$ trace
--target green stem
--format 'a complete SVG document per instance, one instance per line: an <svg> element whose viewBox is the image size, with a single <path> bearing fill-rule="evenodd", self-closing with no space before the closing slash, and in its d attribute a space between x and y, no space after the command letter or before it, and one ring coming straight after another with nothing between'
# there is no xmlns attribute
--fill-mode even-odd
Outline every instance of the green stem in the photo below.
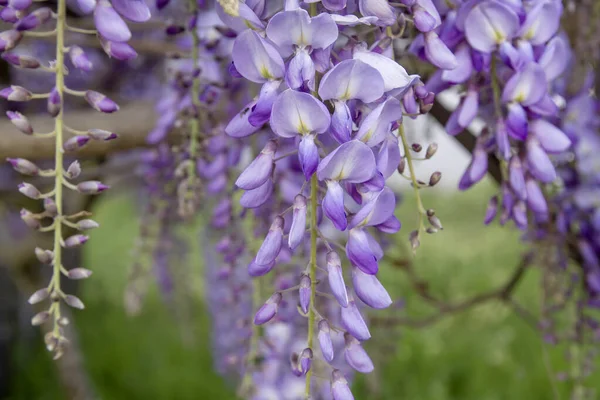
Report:
<svg viewBox="0 0 600 400"><path fill-rule="evenodd" d="M60 221L63 217L63 123L64 75L64 43L66 16L66 0L58 0L57 8L56 29L56 68L55 83L56 89L60 97L60 111L55 120L55 172L54 199L57 209L57 217L59 223L55 223L53 253L53 274L50 284L53 288L53 292L60 293L60 278L62 262L62 249L61 245L62 237L62 224ZM56 306L53 311L54 326L53 327L53 334L56 338L60 337L60 325L57 323L60 318L60 306Z"/></svg>
<svg viewBox="0 0 600 400"><path fill-rule="evenodd" d="M423 204L420 194L420 186L416 179L416 175L413 162L413 158L406 137L403 124L400 121L399 128L399 134L403 147L410 174L410 177L416 198L418 211L419 215L419 225L418 230L420 234L424 228L424 219L426 215L426 210Z"/></svg>
<svg viewBox="0 0 600 400"><path fill-rule="evenodd" d="M189 156L191 161L188 165L188 170L189 188L191 189L195 186L194 182L196 175L196 157L198 152L200 129L200 112L202 105L199 98L200 94L200 76L193 76L191 91L192 103L194 107L194 112L190 121L190 131ZM192 51L191 56L192 60L193 70L198 67L200 55L200 39L195 25L190 31L192 38ZM197 16L198 12L197 0L190 0L190 13Z"/></svg>
<svg viewBox="0 0 600 400"><path fill-rule="evenodd" d="M317 266L317 240L318 234L317 223L318 191L318 182L316 174L313 174L310 182L311 187L310 194L310 269L309 276L312 282L311 287L310 306L308 316L308 324L307 347L313 349L314 334L316 318L315 308L316 290L317 276L316 278ZM305 395L306 399L310 399L310 393L312 373L312 368L306 373Z"/></svg>

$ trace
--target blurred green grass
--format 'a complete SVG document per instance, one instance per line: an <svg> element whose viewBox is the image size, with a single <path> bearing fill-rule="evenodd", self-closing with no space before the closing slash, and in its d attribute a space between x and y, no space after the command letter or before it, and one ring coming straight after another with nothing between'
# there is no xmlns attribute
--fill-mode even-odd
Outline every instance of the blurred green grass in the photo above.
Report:
<svg viewBox="0 0 600 400"><path fill-rule="evenodd" d="M182 400L191 399L234 399L234 390L212 370L209 318L198 295L185 326L193 331L192 343L181 340L182 328L173 316L173 310L162 301L156 289L150 293L140 316L128 318L123 309L123 294L138 227L135 203L128 194L103 195L93 213L101 225L85 248L84 265L94 271L93 277L82 285L80 293L88 308L83 312L78 312L75 319L88 371L101 398L113 400L128 399ZM401 330L373 329L373 339L366 345L376 361L376 374L358 377L355 387L356 399L457 400L553 399L553 384L563 400L568 398L568 385L554 380L552 375L569 367L563 355L563 349L544 346L538 333L502 304L492 302L469 311L448 317L426 328ZM482 220L493 185L486 182L466 193L429 193L425 199L426 207L435 208L445 227L444 232L424 237L413 266L420 276L429 281L431 291L442 299L457 300L497 287L505 282L524 249L519 240L519 233L510 227L483 226ZM23 344L16 349L16 375L13 400L62 399L51 365L39 341ZM381 268L381 277L393 298L403 298L407 308L392 313L421 317L433 311L412 292L403 273L384 263ZM517 292L520 303L535 312L539 297L539 272L534 270L520 284ZM416 225L416 214L412 192L407 191L398 214L404 227L394 240L405 242L408 234ZM196 245L190 259L195 285L201 285L201 262ZM395 257L407 257L403 246L396 244L389 252ZM597 374L590 378L600 388Z"/></svg>

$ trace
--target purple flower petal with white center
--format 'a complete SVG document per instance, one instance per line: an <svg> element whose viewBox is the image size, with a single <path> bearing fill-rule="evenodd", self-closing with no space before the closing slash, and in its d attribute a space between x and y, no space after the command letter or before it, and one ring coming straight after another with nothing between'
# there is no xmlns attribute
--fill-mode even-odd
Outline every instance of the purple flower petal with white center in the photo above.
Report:
<svg viewBox="0 0 600 400"><path fill-rule="evenodd" d="M349 302L347 291L342 272L341 261L338 254L331 250L326 256L327 266L328 280L331 291L341 307L347 307Z"/></svg>
<svg viewBox="0 0 600 400"><path fill-rule="evenodd" d="M273 140L269 140L259 155L248 165L238 178L235 183L239 188L246 190L255 189L264 184L271 175L274 165L274 156L277 149L277 143Z"/></svg>
<svg viewBox="0 0 600 400"><path fill-rule="evenodd" d="M384 93L384 81L380 73L374 68L364 62L357 60L346 60L339 63L325 74L321 80L318 92L320 97L324 100L329 100L333 99L342 100L358 99L366 103L372 102L380 98Z"/></svg>
<svg viewBox="0 0 600 400"><path fill-rule="evenodd" d="M456 57L446 45L439 37L437 33L433 31L424 34L425 44L424 48L426 57L431 63L439 68L447 70L452 70L458 67L458 62Z"/></svg>
<svg viewBox="0 0 600 400"><path fill-rule="evenodd" d="M544 44L553 37L558 30L562 13L562 3L552 0L538 1L527 13L526 19L522 25L518 35L529 42L534 45L540 45Z"/></svg>
<svg viewBox="0 0 600 400"><path fill-rule="evenodd" d="M265 238L258 251L254 262L259 265L265 265L269 264L275 260L281 249L283 240L283 234L284 218L277 216L272 223L268 233Z"/></svg>
<svg viewBox="0 0 600 400"><path fill-rule="evenodd" d="M112 4L116 11L124 17L131 21L136 22L145 22L150 19L151 15L149 8L144 0L112 0Z"/></svg>
<svg viewBox="0 0 600 400"><path fill-rule="evenodd" d="M571 146L571 141L567 135L560 129L553 124L543 119L534 120L530 125L530 131L535 135L543 149L548 153L552 154L564 152Z"/></svg>
<svg viewBox="0 0 600 400"><path fill-rule="evenodd" d="M235 116L232 119L226 127L225 131L229 136L237 138L245 137L251 135L260 129L260 126L254 126L247 120L251 113L251 109L256 105L256 99L250 103L242 110Z"/></svg>
<svg viewBox="0 0 600 400"><path fill-rule="evenodd" d="M371 247L369 237L365 231L359 228L350 229L346 249L346 253L351 263L359 268L364 272L370 274L376 274L378 271L378 262L373 248Z"/></svg>
<svg viewBox="0 0 600 400"><path fill-rule="evenodd" d="M543 68L536 63L530 62L521 70L516 72L509 80L506 84L503 91L502 98L503 102L518 102L525 106L533 105L541 100L547 92L547 84L545 74Z"/></svg>
<svg viewBox="0 0 600 400"><path fill-rule="evenodd" d="M526 183L527 203L532 210L537 213L544 214L548 214L548 208L546 200L542 191L538 183L532 178L528 178Z"/></svg>
<svg viewBox="0 0 600 400"><path fill-rule="evenodd" d="M386 187L385 187L380 192L373 195L353 217L348 226L348 230L357 227L372 226L381 224L390 218L394 213L396 202L395 196L392 190Z"/></svg>
<svg viewBox="0 0 600 400"><path fill-rule="evenodd" d="M299 134L303 135L312 133L320 134L326 131L329 127L331 121L329 113L325 105L310 94L287 89L277 97L273 106L271 117L271 127L274 133L282 137L291 138Z"/></svg>
<svg viewBox="0 0 600 400"><path fill-rule="evenodd" d="M508 114L506 120L506 125L508 133L510 136L518 140L525 140L527 136L528 130L528 119L527 114L523 107L517 103L511 103L507 105L508 110Z"/></svg>
<svg viewBox="0 0 600 400"><path fill-rule="evenodd" d="M369 373L373 371L374 367L372 362L370 358L357 339L347 333L344 335L345 343L345 348L344 352L346 361L351 367L359 372L364 373Z"/></svg>
<svg viewBox="0 0 600 400"><path fill-rule="evenodd" d="M345 378L342 372L336 369L332 371L331 386L331 393L334 400L355 400L349 387L348 382Z"/></svg>
<svg viewBox="0 0 600 400"><path fill-rule="evenodd" d="M260 206L266 202L270 197L272 193L273 189L273 181L269 178L264 184L257 188L247 191L241 196L240 201L240 205L246 208L256 208Z"/></svg>
<svg viewBox="0 0 600 400"><path fill-rule="evenodd" d="M305 196L300 194L295 197L293 207L293 213L292 222L289 233L288 238L288 244L290 249L294 250L302 241L305 235L306 228L307 206L307 200Z"/></svg>
<svg viewBox="0 0 600 400"><path fill-rule="evenodd" d="M349 297L349 302L347 307L341 307L341 319L342 325L350 335L359 340L368 340L371 336L367 325L359 311L354 300L350 294Z"/></svg>
<svg viewBox="0 0 600 400"><path fill-rule="evenodd" d="M472 60L470 47L465 42L457 47L454 53L457 61L457 67L450 70L442 70L442 79L447 82L454 83L463 83L469 79L474 70Z"/></svg>
<svg viewBox="0 0 600 400"><path fill-rule="evenodd" d="M383 309L388 307L393 303L388 293L375 275L366 274L357 268L353 268L352 274L353 286L358 298L370 307L377 309Z"/></svg>
<svg viewBox="0 0 600 400"><path fill-rule="evenodd" d="M392 59L381 54L361 49L357 49L353 55L353 59L361 61L376 69L380 74L383 79L384 87L384 91L387 92L395 91L393 95L397 95L396 91L401 92L411 85L414 80L419 78L417 75L408 75L407 71L398 63Z"/></svg>
<svg viewBox="0 0 600 400"><path fill-rule="evenodd" d="M381 26L388 26L393 25L396 21L396 12L393 7L392 8L387 0L358 0L358 4L360 13L365 17L373 16L378 18L375 24Z"/></svg>
<svg viewBox="0 0 600 400"><path fill-rule="evenodd" d="M285 67L283 61L276 48L252 30L246 30L237 37L233 45L232 58L237 71L245 78L256 83L264 83L270 80L280 79L284 77Z"/></svg>
<svg viewBox="0 0 600 400"><path fill-rule="evenodd" d="M546 44L544 51L538 61L538 64L545 70L546 79L550 82L560 76L565 70L571 57L571 53L569 45L564 36L556 36Z"/></svg>
<svg viewBox="0 0 600 400"><path fill-rule="evenodd" d="M331 337L330 328L328 322L323 318L318 324L318 333L317 337L323 357L327 362L331 362L334 357L334 350L332 341Z"/></svg>
<svg viewBox="0 0 600 400"><path fill-rule="evenodd" d="M308 181L317 169L319 162L319 158L318 149L316 145L314 136L309 134L310 135L303 135L299 145L298 152L299 161L306 180Z"/></svg>
<svg viewBox="0 0 600 400"><path fill-rule="evenodd" d="M376 165L374 154L367 145L357 140L352 140L341 145L329 154L321 161L317 170L317 177L322 181L326 179L354 183L359 183L364 182L370 179L375 171Z"/></svg>
<svg viewBox="0 0 600 400"><path fill-rule="evenodd" d="M511 187L519 199L525 200L527 194L525 184L525 177L523 168L520 157L517 155L513 155L510 160L508 168L509 176L509 182Z"/></svg>
<svg viewBox="0 0 600 400"><path fill-rule="evenodd" d="M380 104L368 114L362 122L356 135L354 138L365 143L370 147L375 147L384 141L390 132L391 125L393 122L402 120L402 109L400 103L397 99L392 97Z"/></svg>
<svg viewBox="0 0 600 400"><path fill-rule="evenodd" d="M282 299L282 293L276 292L271 296L263 306L259 309L255 315L254 320L254 325L261 325L271 320L276 314L278 310L278 307Z"/></svg>
<svg viewBox="0 0 600 400"><path fill-rule="evenodd" d="M322 207L323 211L337 229L341 231L345 230L347 226L347 219L344 207L344 191L338 181L326 180L327 190L322 202Z"/></svg>
<svg viewBox="0 0 600 400"><path fill-rule="evenodd" d="M286 71L285 78L287 85L292 89L297 89L303 86L306 81L310 90L314 90L315 65L311 58L306 50L299 50L289 63Z"/></svg>
<svg viewBox="0 0 600 400"><path fill-rule="evenodd" d="M273 105L278 95L278 89L281 83L279 80L272 80L264 83L261 89L256 105L252 108L248 117L248 122L254 126L261 126L270 120Z"/></svg>
<svg viewBox="0 0 600 400"><path fill-rule="evenodd" d="M530 173L538 180L545 183L552 183L556 178L556 171L546 152L542 148L536 138L529 138L526 143L527 155L527 163Z"/></svg>
<svg viewBox="0 0 600 400"><path fill-rule="evenodd" d="M250 276L254 277L261 276L265 275L272 270L275 265L275 261L272 262L265 265L261 265L257 264L254 260L248 265L248 272Z"/></svg>
<svg viewBox="0 0 600 400"><path fill-rule="evenodd" d="M117 42L125 42L131 39L131 33L127 25L115 10L108 0L99 0L94 12L94 23L100 35L109 40Z"/></svg>
<svg viewBox="0 0 600 400"><path fill-rule="evenodd" d="M387 135L381 146L377 155L377 169L385 179L389 178L393 174L394 174L400 162L401 158L397 136L391 135Z"/></svg>
<svg viewBox="0 0 600 400"><path fill-rule="evenodd" d="M473 48L484 53L491 53L497 46L505 41L510 41L515 35L520 25L519 18L515 12L505 5L498 1L492 0L488 0L480 3L473 7L464 20L464 28L466 39Z"/></svg>

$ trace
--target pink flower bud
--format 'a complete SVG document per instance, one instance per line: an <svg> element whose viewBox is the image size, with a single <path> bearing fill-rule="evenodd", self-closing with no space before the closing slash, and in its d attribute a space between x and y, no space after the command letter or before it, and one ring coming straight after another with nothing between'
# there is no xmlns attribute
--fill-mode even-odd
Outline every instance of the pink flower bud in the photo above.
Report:
<svg viewBox="0 0 600 400"><path fill-rule="evenodd" d="M98 129L90 129L89 131L88 129L88 134L92 139L97 140L102 140L107 141L115 139L119 136L118 135L109 131Z"/></svg>
<svg viewBox="0 0 600 400"><path fill-rule="evenodd" d="M88 278L92 273L93 272L89 270L84 268L75 268L68 271L67 276L69 279L76 280L80 280Z"/></svg>
<svg viewBox="0 0 600 400"><path fill-rule="evenodd" d="M19 112L11 111L7 111L6 114L10 120L13 125L22 132L29 135L33 134L33 128L30 123L28 119Z"/></svg>
<svg viewBox="0 0 600 400"><path fill-rule="evenodd" d="M64 299L66 304L73 308L79 309L82 310L85 308L84 303L77 297L73 295L66 295Z"/></svg>
<svg viewBox="0 0 600 400"><path fill-rule="evenodd" d="M40 191L34 186L28 183L23 183L19 184L18 188L21 193L26 196L33 199L38 199L41 195Z"/></svg>
<svg viewBox="0 0 600 400"><path fill-rule="evenodd" d="M16 101L21 102L30 100L32 97L32 93L26 89L20 86L12 85L11 86L0 90L0 96L10 101ZM1 44L1 37L0 42Z"/></svg>
<svg viewBox="0 0 600 400"><path fill-rule="evenodd" d="M113 101L104 95L98 92L94 91L88 90L85 95L85 99L92 107L98 111L105 113L111 113L115 112L119 110L119 106Z"/></svg>
<svg viewBox="0 0 600 400"><path fill-rule="evenodd" d="M49 292L47 288L43 288L43 289L38 290L32 294L28 300L28 303L32 305L39 303L45 300L49 296Z"/></svg>
<svg viewBox="0 0 600 400"><path fill-rule="evenodd" d="M21 218L29 228L34 229L38 229L41 225L39 219L35 217L35 215L29 211L23 208L20 212L20 216Z"/></svg>
<svg viewBox="0 0 600 400"><path fill-rule="evenodd" d="M67 177L71 179L77 178L80 175L81 171L80 163L77 161L73 161L69 166L66 173Z"/></svg>
<svg viewBox="0 0 600 400"><path fill-rule="evenodd" d="M75 136L70 138L64 142L63 146L64 150L68 152L72 151L76 151L84 146L89 142L90 138L88 136L84 136L80 135L82 136Z"/></svg>
<svg viewBox="0 0 600 400"><path fill-rule="evenodd" d="M97 194L109 188L109 186L103 184L99 181L85 181L83 182L82 182L77 185L77 189L80 193L85 194Z"/></svg>
<svg viewBox="0 0 600 400"><path fill-rule="evenodd" d="M39 174L39 168L33 163L25 159L19 158L7 158L7 160L17 172L25 175L36 176Z"/></svg>
<svg viewBox="0 0 600 400"><path fill-rule="evenodd" d="M64 240L64 246L62 247L69 248L76 247L86 243L89 238L88 236L79 234L78 234L71 236Z"/></svg>

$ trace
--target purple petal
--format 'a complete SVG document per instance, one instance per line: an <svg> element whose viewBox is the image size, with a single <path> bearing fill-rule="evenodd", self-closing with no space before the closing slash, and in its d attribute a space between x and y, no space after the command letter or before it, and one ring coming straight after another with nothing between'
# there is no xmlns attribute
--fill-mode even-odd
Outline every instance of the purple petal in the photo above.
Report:
<svg viewBox="0 0 600 400"><path fill-rule="evenodd" d="M261 265L257 264L254 260L248 265L248 272L250 276L254 277L261 276L265 275L272 270L275 265L275 261L272 261L272 262L265 265Z"/></svg>
<svg viewBox="0 0 600 400"><path fill-rule="evenodd" d="M359 311L353 298L349 295L349 300L348 307L341 307L341 318L342 326L355 338L359 340L368 340L371 336L367 325Z"/></svg>
<svg viewBox="0 0 600 400"><path fill-rule="evenodd" d="M284 222L283 217L277 216L272 223L268 233L265 238L258 251L254 262L259 265L266 265L271 263L275 260L281 249L283 238L283 228Z"/></svg>
<svg viewBox="0 0 600 400"><path fill-rule="evenodd" d="M540 144L546 152L551 154L565 152L571 145L571 141L565 133L553 124L543 119L539 119L532 122L530 130L534 133Z"/></svg>
<svg viewBox="0 0 600 400"><path fill-rule="evenodd" d="M466 81L470 78L474 68L473 66L470 48L467 44L462 44L457 47L454 53L458 64L456 68L449 70L443 70L441 77L444 81L452 83L462 83Z"/></svg>
<svg viewBox="0 0 600 400"><path fill-rule="evenodd" d="M522 70L516 72L506 84L501 98L505 102L517 102L527 106L537 103L543 98L547 91L547 84L545 74L542 67L536 63L532 62L526 65Z"/></svg>
<svg viewBox="0 0 600 400"><path fill-rule="evenodd" d="M273 140L269 140L261 152L245 169L238 178L235 183L239 188L247 190L255 189L262 185L270 178L274 165L274 155L277 149L277 143Z"/></svg>
<svg viewBox="0 0 600 400"><path fill-rule="evenodd" d="M434 65L442 69L451 70L457 68L458 62L456 57L439 37L435 31L424 33L425 43L425 54L428 60Z"/></svg>
<svg viewBox="0 0 600 400"><path fill-rule="evenodd" d="M328 280L331 291L341 307L347 307L349 300L342 272L341 261L338 254L331 250L327 255L327 266Z"/></svg>
<svg viewBox="0 0 600 400"><path fill-rule="evenodd" d="M307 82L310 89L314 91L315 65L306 50L298 50L296 54L289 63L285 76L286 82L291 89L297 89L303 86Z"/></svg>
<svg viewBox="0 0 600 400"><path fill-rule="evenodd" d="M278 136L290 138L300 134L323 133L329 128L331 120L330 115L325 105L310 94L287 89L277 97L273 105L271 116L271 127Z"/></svg>
<svg viewBox="0 0 600 400"><path fill-rule="evenodd" d="M571 57L569 45L565 38L562 36L557 36L549 41L546 45L543 53L537 63L545 70L546 79L550 82L560 76L565 70Z"/></svg>
<svg viewBox="0 0 600 400"><path fill-rule="evenodd" d="M354 59L359 60L369 65L377 70L383 79L385 92L389 92L393 90L402 90L410 86L416 76L410 76L404 68L397 62L392 59L381 54L370 51L356 50L353 55Z"/></svg>
<svg viewBox="0 0 600 400"><path fill-rule="evenodd" d="M319 162L319 158L318 149L315 143L315 139L313 135L304 135L301 140L299 146L298 153L300 164L306 180L308 181L317 169Z"/></svg>
<svg viewBox="0 0 600 400"><path fill-rule="evenodd" d="M534 5L532 9L528 11L527 16L519 32L519 36L528 41L534 45L542 45L553 37L557 31L560 25L560 20L562 13L562 6L559 2L550 0L538 2Z"/></svg>
<svg viewBox="0 0 600 400"><path fill-rule="evenodd" d="M345 8L347 3L347 0L322 0L322 3L324 7L328 10L333 11L339 11Z"/></svg>
<svg viewBox="0 0 600 400"><path fill-rule="evenodd" d="M537 213L546 214L548 213L548 208L546 200L542 191L538 183L533 179L529 178L526 183L527 203L532 210Z"/></svg>
<svg viewBox="0 0 600 400"><path fill-rule="evenodd" d="M366 352L362 347L359 341L347 334L344 336L345 340L345 358L348 364L354 369L362 373L368 373L373 371L374 367L372 362L370 358Z"/></svg>
<svg viewBox="0 0 600 400"><path fill-rule="evenodd" d="M325 214L332 222L336 228L341 231L345 230L347 226L347 220L344 207L344 191L338 181L327 180L327 191L322 202L322 207Z"/></svg>
<svg viewBox="0 0 600 400"><path fill-rule="evenodd" d="M510 136L518 140L525 140L527 136L528 130L528 118L525 110L520 104L516 103L511 103L507 105L508 111L508 115L506 120L506 124L507 130Z"/></svg>
<svg viewBox="0 0 600 400"><path fill-rule="evenodd" d="M468 127L475 118L477 116L479 103L479 93L475 90L469 90L463 100L460 110L457 115L457 122L460 127L464 129Z"/></svg>
<svg viewBox="0 0 600 400"><path fill-rule="evenodd" d="M505 41L509 41L513 38L520 26L519 17L511 9L500 2L496 1L484 1L475 6L467 15L464 24L464 29L467 41L475 49L485 53L491 53L497 45Z"/></svg>
<svg viewBox="0 0 600 400"><path fill-rule="evenodd" d="M375 158L373 153L367 145L357 140L352 140L341 145L323 159L319 165L317 172L318 179L322 181L326 179L339 181L343 180L352 183L359 183L364 182L370 179L375 171L376 167Z"/></svg>
<svg viewBox="0 0 600 400"><path fill-rule="evenodd" d="M384 141L377 155L377 169L382 175L386 179L390 177L396 171L401 159L401 156L398 143L398 139L393 135L388 135Z"/></svg>
<svg viewBox="0 0 600 400"><path fill-rule="evenodd" d="M390 6L387 0L358 0L358 4L360 13L365 17L374 16L372 17L377 17L377 25L384 26L388 26L393 25L396 21L396 13L394 9Z"/></svg>
<svg viewBox="0 0 600 400"><path fill-rule="evenodd" d="M347 381L343 375L339 370L335 370L332 372L331 393L334 400L354 400L354 397L348 385Z"/></svg>
<svg viewBox="0 0 600 400"><path fill-rule="evenodd" d="M353 217L348 226L348 230L357 227L372 226L381 224L390 218L393 214L395 209L396 203L395 195L391 189L386 187L378 193L377 193L367 202L363 206Z"/></svg>
<svg viewBox="0 0 600 400"><path fill-rule="evenodd" d="M131 33L127 25L107 0L99 0L94 12L94 23L99 33L106 39L117 42L124 42L131 39Z"/></svg>
<svg viewBox="0 0 600 400"><path fill-rule="evenodd" d="M340 144L350 141L352 130L352 119L349 108L345 101L333 100L334 108L334 112L331 118L331 135Z"/></svg>
<svg viewBox="0 0 600 400"><path fill-rule="evenodd" d="M281 79L284 75L285 69L283 61L281 57L275 48L252 30L246 30L239 35L236 39L233 46L232 58L237 71L245 78L256 83L263 83L275 79Z"/></svg>
<svg viewBox="0 0 600 400"><path fill-rule="evenodd" d="M380 98L384 93L384 81L380 73L374 68L364 62L357 60L346 60L341 62L325 74L321 80L318 92L321 98L324 100L336 99L341 100L358 99L366 103L372 102Z"/></svg>
<svg viewBox="0 0 600 400"><path fill-rule="evenodd" d="M516 155L513 155L509 163L508 169L509 173L509 182L511 187L514 191L518 198L524 200L526 196L525 178L523 169L520 157Z"/></svg>
<svg viewBox="0 0 600 400"><path fill-rule="evenodd" d="M366 143L370 147L376 146L383 142L390 132L391 124L402 119L402 109L399 101L395 98L389 98L371 111L362 122L356 135L354 138Z"/></svg>
<svg viewBox="0 0 600 400"><path fill-rule="evenodd" d="M318 339L321 351L324 358L327 362L331 362L334 357L334 352L333 345L331 337L329 325L325 319L322 319L318 324L318 334L317 339Z"/></svg>
<svg viewBox="0 0 600 400"><path fill-rule="evenodd" d="M378 229L382 232L389 234L393 234L398 232L401 228L401 223L393 214L389 219L380 224L375 226Z"/></svg>
<svg viewBox="0 0 600 400"><path fill-rule="evenodd" d="M365 232L362 229L356 228L349 231L349 235L346 247L346 253L351 263L359 268L364 272L368 274L376 274L378 270L378 265L377 258L369 243L369 238Z"/></svg>
<svg viewBox="0 0 600 400"><path fill-rule="evenodd" d="M134 22L144 22L150 19L151 15L149 8L144 0L112 0L112 4L116 11L124 17Z"/></svg>
<svg viewBox="0 0 600 400"><path fill-rule="evenodd" d="M273 189L273 181L269 178L263 185L255 189L247 191L242 195L240 199L240 203L243 207L248 208L255 208L260 206L266 202L270 197L272 193Z"/></svg>
<svg viewBox="0 0 600 400"><path fill-rule="evenodd" d="M288 244L290 249L294 250L302 241L305 235L306 228L307 204L307 199L302 195L300 194L295 197L293 208L293 213L292 222L289 233L288 238Z"/></svg>
<svg viewBox="0 0 600 400"><path fill-rule="evenodd" d="M556 172L554 167L546 152L542 148L536 139L529 138L526 145L527 151L527 160L530 172L535 178L545 183L552 183L556 178Z"/></svg>
<svg viewBox="0 0 600 400"><path fill-rule="evenodd" d="M269 121L271 114L273 105L278 95L278 89L281 82L277 80L265 82L262 87L256 104L252 109L248 117L248 122L253 126L259 127Z"/></svg>
<svg viewBox="0 0 600 400"><path fill-rule="evenodd" d="M254 126L248 122L248 118L251 114L251 110L256 104L256 99L250 103L242 110L235 116L232 119L226 127L225 132L230 136L238 138L245 137L251 135L260 129L260 126Z"/></svg>
<svg viewBox="0 0 600 400"><path fill-rule="evenodd" d="M359 299L369 306L376 309L381 309L389 307L392 303L392 301L388 293L375 275L366 274L357 268L354 268L352 274L353 283L354 289Z"/></svg>

